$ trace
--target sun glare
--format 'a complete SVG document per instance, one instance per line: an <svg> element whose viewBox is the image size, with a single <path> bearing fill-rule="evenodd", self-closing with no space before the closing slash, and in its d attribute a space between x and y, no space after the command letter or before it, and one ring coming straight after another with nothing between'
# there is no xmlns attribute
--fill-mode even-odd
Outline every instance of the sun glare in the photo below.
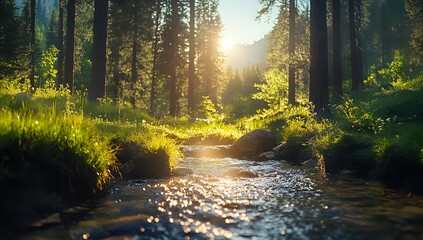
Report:
<svg viewBox="0 0 423 240"><path fill-rule="evenodd" d="M220 42L221 48L225 51L229 50L235 43L232 39L227 37L222 37L224 38L221 38Z"/></svg>

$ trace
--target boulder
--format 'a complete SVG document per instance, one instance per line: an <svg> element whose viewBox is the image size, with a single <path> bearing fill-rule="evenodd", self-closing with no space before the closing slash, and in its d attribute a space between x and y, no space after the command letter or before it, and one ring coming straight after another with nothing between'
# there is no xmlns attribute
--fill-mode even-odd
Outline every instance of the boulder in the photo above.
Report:
<svg viewBox="0 0 423 240"><path fill-rule="evenodd" d="M252 160L258 160L261 153L271 151L276 145L276 136L273 132L263 129L259 129L252 132L248 133L244 135L234 142L230 148L229 152L232 157L241 159Z"/></svg>

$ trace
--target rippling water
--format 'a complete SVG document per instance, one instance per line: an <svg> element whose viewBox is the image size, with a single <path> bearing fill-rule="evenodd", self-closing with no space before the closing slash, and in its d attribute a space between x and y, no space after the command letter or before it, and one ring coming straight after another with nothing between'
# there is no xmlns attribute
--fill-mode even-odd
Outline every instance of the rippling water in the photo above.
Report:
<svg viewBox="0 0 423 240"><path fill-rule="evenodd" d="M356 180L328 180L315 171L301 168L294 168L279 161L252 162L228 158L198 158L188 157L181 160L180 167L191 168L194 174L180 177L173 177L167 180L129 181L116 182L110 194L87 213L81 221L32 232L23 238L30 239L211 239L373 239L423 239L423 196L412 196L387 189L379 185ZM187 150L192 151L194 147L186 146Z"/></svg>

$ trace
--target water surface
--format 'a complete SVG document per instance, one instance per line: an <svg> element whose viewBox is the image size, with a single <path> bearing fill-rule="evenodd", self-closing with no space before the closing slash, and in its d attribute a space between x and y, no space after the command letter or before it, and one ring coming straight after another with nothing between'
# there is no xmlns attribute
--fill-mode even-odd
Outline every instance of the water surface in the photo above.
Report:
<svg viewBox="0 0 423 240"><path fill-rule="evenodd" d="M375 183L369 183L351 178L330 180L322 176L318 171L302 168L295 168L283 162L275 161L255 162L226 158L187 157L181 160L179 166L192 169L194 174L183 176L176 176L166 180L139 180L115 182L110 194L83 216L82 220L45 229L36 230L22 237L26 239L423 239L423 197L395 191ZM192 151L199 147L186 146L186 151Z"/></svg>

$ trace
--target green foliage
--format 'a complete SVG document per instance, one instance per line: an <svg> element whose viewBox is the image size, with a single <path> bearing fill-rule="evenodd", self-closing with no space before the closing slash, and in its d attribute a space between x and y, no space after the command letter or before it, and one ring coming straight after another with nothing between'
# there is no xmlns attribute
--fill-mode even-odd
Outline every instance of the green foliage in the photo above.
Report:
<svg viewBox="0 0 423 240"><path fill-rule="evenodd" d="M262 70L257 66L253 67L244 69L242 76L239 76L238 71L234 71L230 68L227 69L226 76L228 84L222 94L222 101L225 114L231 119L238 119L244 117L253 115L260 109L266 107L266 103L262 100L253 99L251 95L256 94L257 90L254 85L262 82Z"/></svg>
<svg viewBox="0 0 423 240"><path fill-rule="evenodd" d="M265 101L270 109L280 109L282 106L287 105L288 78L286 73L276 68L275 68L265 73L264 78L264 83L255 85L259 92L252 95L253 99L256 99Z"/></svg>
<svg viewBox="0 0 423 240"><path fill-rule="evenodd" d="M46 90L52 91L51 90L55 89L55 83L57 76L57 70L55 67L59 50L54 46L49 46L51 47L47 50L42 52L42 56L38 67L36 70L39 80L39 86Z"/></svg>
<svg viewBox="0 0 423 240"><path fill-rule="evenodd" d="M197 26L196 35L196 49L198 56L196 66L198 68L197 73L197 80L198 84L197 93L198 96L209 96L213 103L217 104L221 104L221 95L226 82L224 81L222 68L223 62L223 54L220 47L220 34L223 28L223 24L218 10L219 1L211 0L212 1L199 0L196 4L198 10L196 16L196 22ZM199 103L201 100L197 100Z"/></svg>
<svg viewBox="0 0 423 240"><path fill-rule="evenodd" d="M343 169L351 170L357 175L369 178L382 180L387 184L397 187L407 187L414 190L423 191L423 187L420 183L423 170L423 137L418 133L423 132L422 118L423 98L423 79L421 75L414 79L408 79L410 75L406 67L408 63L397 53L395 59L385 68L370 76L368 84L369 88L363 93L346 97L344 102L334 108L334 120L339 126L339 130L331 131L325 136L317 136L314 149L327 173L336 173Z"/></svg>
<svg viewBox="0 0 423 240"><path fill-rule="evenodd" d="M16 8L15 1L9 0L0 1L0 80L6 78L18 79L27 77L29 71L25 67L29 62L28 56L30 52L27 31L23 17L16 16Z"/></svg>
<svg viewBox="0 0 423 240"><path fill-rule="evenodd" d="M377 132L378 130L377 126L375 126L374 122L375 120L373 115L368 109L368 105L364 102L355 102L352 98L345 97L343 103L337 106L334 110L335 113L334 116L340 123L342 128L348 130L354 130L360 132Z"/></svg>
<svg viewBox="0 0 423 240"><path fill-rule="evenodd" d="M210 100L209 96L203 96L201 101L198 107L198 109L196 113L197 118L202 119L208 123L221 120L225 117L224 116L218 113L214 103Z"/></svg>

